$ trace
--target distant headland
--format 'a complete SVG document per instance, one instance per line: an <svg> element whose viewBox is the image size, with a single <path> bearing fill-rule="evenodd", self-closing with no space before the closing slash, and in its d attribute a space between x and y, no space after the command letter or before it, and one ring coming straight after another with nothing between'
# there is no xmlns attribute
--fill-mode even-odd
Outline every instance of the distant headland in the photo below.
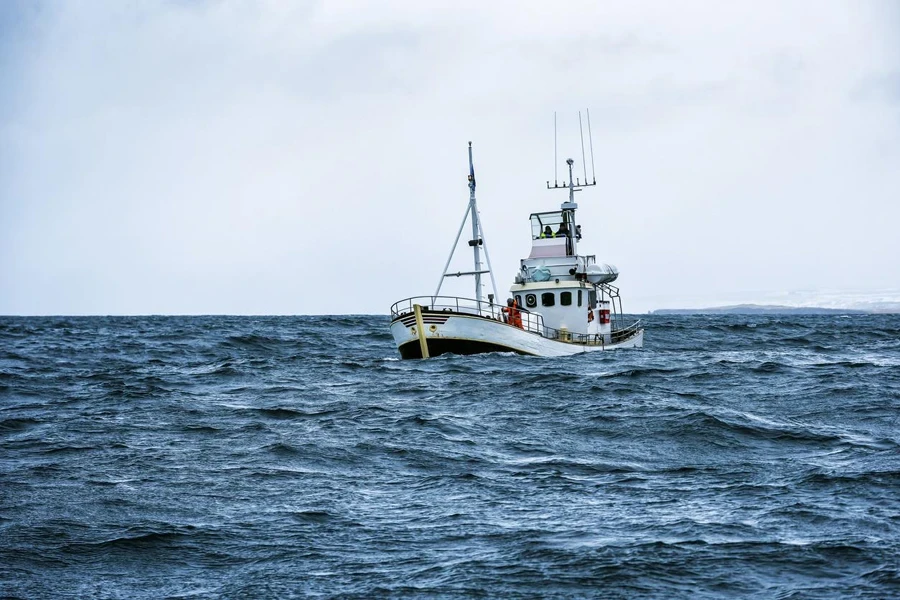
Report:
<svg viewBox="0 0 900 600"><path fill-rule="evenodd" d="M649 314L660 315L718 314L744 314L749 315L772 314L806 315L841 314L893 314L900 313L900 303L890 302L886 303L874 303L870 306L855 308L839 308L808 306L800 306L745 304L703 308L671 308L652 310Z"/></svg>

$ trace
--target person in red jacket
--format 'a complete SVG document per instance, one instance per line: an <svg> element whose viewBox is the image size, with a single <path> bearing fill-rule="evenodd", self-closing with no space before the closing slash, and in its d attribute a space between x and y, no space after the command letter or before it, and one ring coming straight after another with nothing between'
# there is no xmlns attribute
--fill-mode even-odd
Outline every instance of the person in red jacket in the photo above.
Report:
<svg viewBox="0 0 900 600"><path fill-rule="evenodd" d="M523 328L521 312L518 308L517 301L511 298L507 302L508 306L503 308L502 310L507 316L507 322L510 324L519 328Z"/></svg>

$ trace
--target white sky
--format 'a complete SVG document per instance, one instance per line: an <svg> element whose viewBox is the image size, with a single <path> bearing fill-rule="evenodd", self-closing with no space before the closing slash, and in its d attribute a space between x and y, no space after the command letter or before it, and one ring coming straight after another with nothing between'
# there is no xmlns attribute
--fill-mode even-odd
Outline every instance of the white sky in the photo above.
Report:
<svg viewBox="0 0 900 600"><path fill-rule="evenodd" d="M864 294L900 289L900 8L896 2L650 2L227 2L4 1L0 17L0 314L383 313L401 297L432 293L468 200L466 142L474 141L479 204L501 296L530 248L528 213L556 208L566 194L543 190L553 175L553 110L560 118L560 162L572 155L581 171L576 110L591 108L598 186L579 195L584 236L580 250L618 266L626 311L760 301L795 291ZM470 267L468 246L455 265Z"/></svg>

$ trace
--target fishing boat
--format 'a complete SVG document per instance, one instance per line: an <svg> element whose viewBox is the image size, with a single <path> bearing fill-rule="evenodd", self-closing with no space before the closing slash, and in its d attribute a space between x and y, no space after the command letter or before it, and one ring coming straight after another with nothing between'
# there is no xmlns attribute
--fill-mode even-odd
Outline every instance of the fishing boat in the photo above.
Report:
<svg viewBox="0 0 900 600"><path fill-rule="evenodd" d="M403 359L426 358L448 353L463 355L493 352L502 352L551 357L627 348L642 348L644 330L640 320L626 323L618 288L612 285L620 273L614 266L597 262L595 255L579 255L578 246L582 239L581 225L576 220L575 192L596 184L596 177L588 184L586 168L584 182L573 178L574 159L568 159L568 182L547 184L548 189L567 190L568 198L557 210L529 215L531 248L528 258L522 259L507 299L500 303L476 201L476 185L472 146L469 141L469 203L434 295L406 298L391 305L390 331ZM450 272L449 267L467 221L471 221L471 239L467 241L474 255L474 270ZM442 296L440 292L445 278L471 276L475 282L474 298ZM483 299L483 275L489 275L493 293Z"/></svg>

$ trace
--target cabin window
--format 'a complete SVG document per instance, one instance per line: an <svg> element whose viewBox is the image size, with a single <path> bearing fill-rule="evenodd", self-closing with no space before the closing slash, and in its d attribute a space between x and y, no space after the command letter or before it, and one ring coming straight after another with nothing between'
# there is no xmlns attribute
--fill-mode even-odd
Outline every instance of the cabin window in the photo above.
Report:
<svg viewBox="0 0 900 600"><path fill-rule="evenodd" d="M554 306L555 302L555 294L552 292L546 292L541 295L542 306L548 307L550 306Z"/></svg>
<svg viewBox="0 0 900 600"><path fill-rule="evenodd" d="M580 307L582 306L583 298L582 290L579 289L577 293L577 306Z"/></svg>
<svg viewBox="0 0 900 600"><path fill-rule="evenodd" d="M568 291L560 292L560 304L563 306L570 306L572 303L572 293Z"/></svg>
<svg viewBox="0 0 900 600"><path fill-rule="evenodd" d="M521 295L515 295L517 306L522 306L522 299Z"/></svg>
<svg viewBox="0 0 900 600"><path fill-rule="evenodd" d="M590 292L589 290L589 296L588 303L591 308L595 308L597 303L597 295L595 290L591 290Z"/></svg>
<svg viewBox="0 0 900 600"><path fill-rule="evenodd" d="M534 294L527 294L526 297L526 306L529 308L533 308L537 306L537 302L536 295Z"/></svg>

